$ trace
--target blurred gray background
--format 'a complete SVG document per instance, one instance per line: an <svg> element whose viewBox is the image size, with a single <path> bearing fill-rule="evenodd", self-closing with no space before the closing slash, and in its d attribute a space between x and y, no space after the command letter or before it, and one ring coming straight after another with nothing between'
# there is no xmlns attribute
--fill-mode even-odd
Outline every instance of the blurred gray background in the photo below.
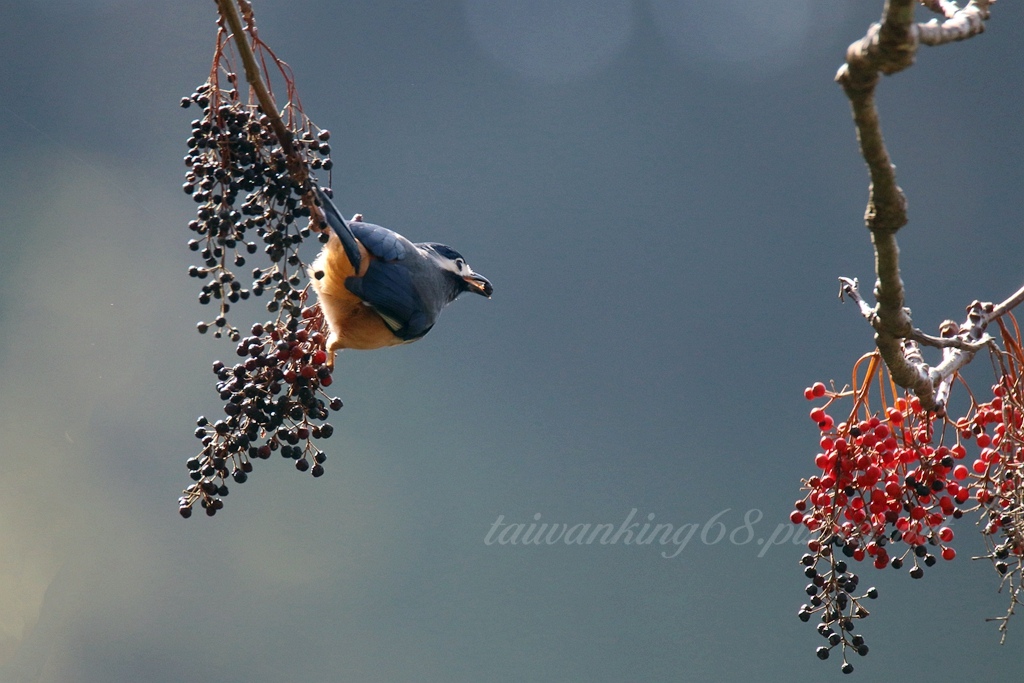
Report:
<svg viewBox="0 0 1024 683"><path fill-rule="evenodd" d="M862 217L868 186L844 95L832 80L846 48L881 13L879 0L679 1L660 0L402 1L255 0L260 35L293 67L306 113L332 134L339 205L415 239L449 242L496 285L493 301L466 297L453 305L426 339L406 348L341 354L334 388L347 405L335 418L325 477L315 481L278 457L260 465L215 518L179 519L174 505L195 448L194 418L220 411L209 365L233 355L233 345L196 334L198 282L185 276L194 255L184 247L195 205L181 191L184 145L195 110L177 106L208 74L215 33L215 3L124 0L6 1L0 7L2 222L0 325L0 681L741 681L839 680L839 659L816 660L820 637L795 614L804 597L798 545L763 546L786 520L818 445L801 390L815 380L847 380L853 360L871 348L871 333L853 306L837 302L837 275L873 280L871 253ZM985 36L920 54L914 69L885 80L878 95L885 128L912 220L900 235L909 300L918 325L931 331L974 299L999 300L1021 285L1023 137L1020 3L1000 2ZM861 567L862 581L883 593L863 627L872 653L854 661L860 680L937 681L965 675L1015 680L1024 661L1024 614L1013 624L1005 647L986 618L1006 611L992 566L968 560L981 545L966 518L957 527L959 557L914 582L905 573ZM635 520L702 528L685 546L607 544L530 546L484 542L495 521L618 525L635 509ZM237 311L239 324L267 317L253 306Z"/></svg>

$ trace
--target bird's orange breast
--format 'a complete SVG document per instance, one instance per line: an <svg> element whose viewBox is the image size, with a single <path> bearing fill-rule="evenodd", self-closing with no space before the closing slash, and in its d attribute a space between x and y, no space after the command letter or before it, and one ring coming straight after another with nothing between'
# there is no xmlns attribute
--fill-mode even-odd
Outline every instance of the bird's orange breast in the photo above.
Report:
<svg viewBox="0 0 1024 683"><path fill-rule="evenodd" d="M360 273L356 272L346 255L337 235L331 234L330 239L311 267L312 282L331 332L326 344L329 357L329 364L333 365L333 356L336 351L344 348L367 350L400 344L404 341L395 335L377 312L345 288L345 278L364 275L372 257L363 245L359 244L362 259ZM324 273L320 279L316 277L317 273Z"/></svg>

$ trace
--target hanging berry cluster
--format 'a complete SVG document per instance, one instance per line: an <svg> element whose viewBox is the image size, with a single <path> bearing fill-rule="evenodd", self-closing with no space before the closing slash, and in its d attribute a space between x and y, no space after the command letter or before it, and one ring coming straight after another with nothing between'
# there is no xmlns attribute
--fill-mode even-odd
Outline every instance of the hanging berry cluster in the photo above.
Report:
<svg viewBox="0 0 1024 683"><path fill-rule="evenodd" d="M1024 600L1024 376L1024 353L1019 342L1020 332L1012 316L1008 316L1013 327L1012 334L1003 321L999 323L1007 351L996 355L999 380L992 388L992 397L988 402L977 405L972 414L956 423L963 441L973 440L979 453L966 474L972 483L972 494L980 514L979 522L987 550L983 558L991 561L1010 599L1007 614L989 620L999 621L1004 643L1010 617Z"/></svg>
<svg viewBox="0 0 1024 683"><path fill-rule="evenodd" d="M294 154L287 155L271 124L271 118L257 104L243 103L235 86L238 77L231 71L225 75L232 87L226 91L219 88L214 77L181 102L184 108L194 103L203 108L202 117L192 121L185 164L188 168L183 189L197 204L197 217L187 225L196 236L188 241L188 248L199 253L203 264L189 267L189 276L205 280L198 298L201 304L219 303L214 319L197 323L200 334L212 328L217 339L224 333L235 342L241 332L227 321L231 305L252 296L271 295L266 309L279 317L294 316L300 309L308 281L298 247L312 235L309 226L309 180L297 178L290 165L297 156L307 168L332 168L328 130L313 131L313 124L292 107L289 126ZM233 270L246 267L246 255L255 255L261 248L270 265L253 268L250 278ZM297 120L302 122L301 130L295 130Z"/></svg>
<svg viewBox="0 0 1024 683"><path fill-rule="evenodd" d="M224 414L221 419L198 418L195 436L202 443L200 453L186 462L192 481L178 501L180 514L188 518L197 500L211 517L222 507L229 477L237 484L245 482L256 460L268 458L277 450L300 470L321 476L325 455L311 440L330 436L334 428L324 420L343 403L323 392L332 382L324 350L324 320L317 305L305 306L310 282L298 248L314 234L309 221L315 210L310 174L313 169L331 170L329 131L318 129L301 111L290 70L258 39L249 5L242 3L247 28L232 35L221 18L213 64L208 80L180 102L183 108L199 107L202 115L191 123L183 189L197 204L196 218L189 223L189 249L198 253L202 263L189 267L189 276L203 280L198 299L202 305L217 305L213 318L197 323L197 331L235 342L239 363L231 366L219 360L212 365ZM228 319L231 306L242 300L267 296L265 307L272 319L253 325L247 337ZM268 59L277 69L287 88L287 103L280 113L270 107ZM240 47L248 74L260 73L259 81L241 89L233 64L232 40L252 42ZM260 261L248 274L244 271L248 258ZM326 241L326 234L315 231L320 242Z"/></svg>
<svg viewBox="0 0 1024 683"><path fill-rule="evenodd" d="M820 433L820 451L814 460L819 473L804 480L805 497L797 501L790 521L806 526L813 535L801 560L809 600L797 613L802 622L817 616L819 632L828 642L817 649L818 658L827 659L834 648L841 647L843 673L854 670L847 653L867 654L868 648L858 631L858 621L870 615L863 603L878 596L877 588L859 591L859 576L850 570L851 562L870 562L876 569L906 569L912 578L922 578L926 568L955 558L954 533L946 522L979 511L991 561L1010 589L1011 604L1001 629L1022 598L1021 564L1024 553L1024 429L1024 395L1016 382L1019 359L996 353L1004 368L989 403L973 402L966 416L956 420L924 411L916 397L898 395L892 382L887 406L882 364L877 353L862 358L855 367L853 390L831 391L820 381L805 390L805 399L824 402L809 412ZM878 384L883 404L880 411L871 411L867 398L873 381ZM853 399L853 408L840 423L832 415L844 399ZM858 382L859 365L867 363L865 378Z"/></svg>

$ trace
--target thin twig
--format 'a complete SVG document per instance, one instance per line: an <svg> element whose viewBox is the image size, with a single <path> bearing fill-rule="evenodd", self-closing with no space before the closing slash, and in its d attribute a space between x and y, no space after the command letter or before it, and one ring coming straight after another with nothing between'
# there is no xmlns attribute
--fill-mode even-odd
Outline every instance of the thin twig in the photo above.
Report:
<svg viewBox="0 0 1024 683"><path fill-rule="evenodd" d="M972 341L966 340L960 337L938 337L931 335L925 333L918 328L914 328L913 332L907 337L908 339L930 347L945 349L949 348L965 351L977 352L986 346L993 339L988 334L984 335L977 341Z"/></svg>
<svg viewBox="0 0 1024 683"><path fill-rule="evenodd" d="M877 315L874 308L867 303L859 293L859 281L855 278L839 277L841 285L839 297L841 301L846 295L857 304L863 317L873 326L877 320Z"/></svg>
<svg viewBox="0 0 1024 683"><path fill-rule="evenodd" d="M985 318L990 322L1000 317L1008 312L1024 301L1024 285L1020 289L1004 301L997 305L993 306L991 310L985 313Z"/></svg>

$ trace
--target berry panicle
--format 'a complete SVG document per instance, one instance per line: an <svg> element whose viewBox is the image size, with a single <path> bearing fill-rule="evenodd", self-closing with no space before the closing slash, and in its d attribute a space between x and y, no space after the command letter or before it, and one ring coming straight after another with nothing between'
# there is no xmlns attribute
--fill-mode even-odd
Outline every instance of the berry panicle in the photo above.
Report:
<svg viewBox="0 0 1024 683"><path fill-rule="evenodd" d="M268 459L275 450L283 457L294 461L296 469L320 477L324 471L325 453L314 445L314 439L328 439L333 433L333 426L325 421L331 411L339 411L343 404L339 398L328 396L325 390L332 384L332 374L326 364L327 356L323 349L324 321L317 308L306 308L301 318L293 318L286 324L272 322L254 325L250 334L239 341L235 350L239 360L233 367L217 360L212 368L217 380L216 387L224 404L224 416L216 420L199 417L195 434L202 444L202 451L185 464L194 483L186 488L179 502L180 513L187 518L197 500L211 517L223 504L229 478L239 485L246 481L255 461Z"/></svg>
<svg viewBox="0 0 1024 683"><path fill-rule="evenodd" d="M343 403L324 392L333 380L326 362L324 320L318 305L306 307L310 278L299 247L315 233L322 243L327 237L311 220L314 216L311 172L332 170L330 133L314 125L305 115L299 102L290 69L258 38L251 8L246 8L244 30L233 36L222 15L209 79L180 101L182 109L199 108L200 114L192 123L184 161L187 168L183 189L196 203L196 217L187 225L191 235L187 245L201 260L188 268L189 276L203 280L198 297L200 304L217 307L211 318L197 323L197 331L236 342L237 363L214 362L213 369L224 415L219 419L198 418L196 434L202 445L200 453L186 462L192 482L178 499L181 516L189 517L197 500L210 516L222 507L230 479L238 485L246 481L255 461L269 458L274 451L295 462L296 468L320 477L326 456L312 441L330 437L334 428L324 420ZM247 337L229 320L232 306L246 299L264 297L272 320L254 325ZM283 109L260 106L270 100L268 63L284 78L288 99ZM242 84L232 65L237 57L262 76L262 83ZM250 43L254 53L234 55L232 39Z"/></svg>
<svg viewBox="0 0 1024 683"><path fill-rule="evenodd" d="M878 596L873 588L862 594L858 591L859 577L848 568L852 562L869 562L875 569L905 569L913 579L922 578L926 568L955 559L954 532L947 524L969 512L981 513L983 530L997 571L1012 578L1011 608L1021 600L1021 560L1024 550L1022 507L1024 452L1024 396L1006 373L993 389L993 400L980 404L973 402L967 415L957 420L925 411L913 395L882 395L882 409L872 411L867 400L871 385L888 386L878 354L869 354L866 379L848 391L829 391L819 382L803 392L808 401L825 400L809 412L818 432L820 450L814 459L816 473L803 481L805 496L796 502L789 519L814 533L801 560L809 600L797 613L804 622L817 615L819 632L829 641L816 652L824 660L835 646L842 647L844 672L853 671L847 653L867 654L863 637L855 633L856 623L869 615L863 601ZM850 402L849 412L836 415L837 408Z"/></svg>

